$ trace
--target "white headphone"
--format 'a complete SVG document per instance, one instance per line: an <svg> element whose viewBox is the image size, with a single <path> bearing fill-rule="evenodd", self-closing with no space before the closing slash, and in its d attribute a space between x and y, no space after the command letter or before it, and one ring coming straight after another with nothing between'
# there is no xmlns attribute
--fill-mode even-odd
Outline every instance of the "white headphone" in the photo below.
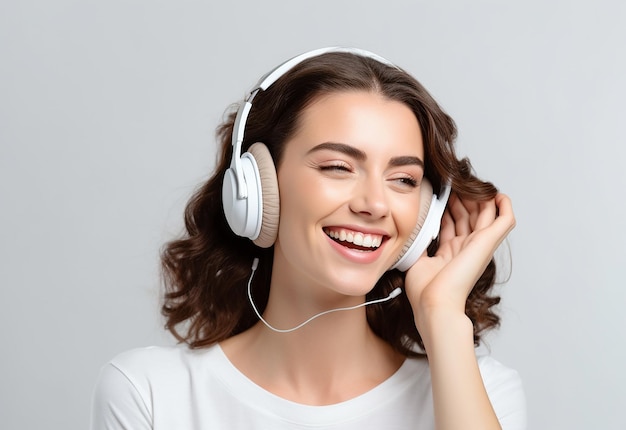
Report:
<svg viewBox="0 0 626 430"><path fill-rule="evenodd" d="M273 160L266 146L262 143L256 143L250 146L247 153L241 154L246 122L252 106L252 101L260 91L264 91L295 66L307 59L331 52L348 53L374 59L379 62L395 68L394 64L376 54L356 48L330 47L306 52L283 63L261 78L237 112L232 135L233 152L230 166L225 173L222 189L223 208L228 223L234 234L251 239L256 245L265 248L272 246L277 238L280 207L276 171ZM425 178L421 181L420 211L416 227L397 260L391 268L405 271L413 265L432 241L438 236L442 217L450 192L450 185L445 185L440 197L434 194L430 182Z"/></svg>

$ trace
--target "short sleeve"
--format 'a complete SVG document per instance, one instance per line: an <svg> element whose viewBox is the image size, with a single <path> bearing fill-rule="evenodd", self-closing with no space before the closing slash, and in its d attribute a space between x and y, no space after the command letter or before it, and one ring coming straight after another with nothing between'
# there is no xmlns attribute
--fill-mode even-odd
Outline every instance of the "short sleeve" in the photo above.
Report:
<svg viewBox="0 0 626 430"><path fill-rule="evenodd" d="M147 430L152 429L152 421L151 414L145 402L133 384L118 368L111 364L107 364L101 371L96 385L92 400L91 423L90 430Z"/></svg>
<svg viewBox="0 0 626 430"><path fill-rule="evenodd" d="M527 419L526 400L521 378L517 371L507 368L492 358L487 356L481 356L478 360L481 373L489 398L503 430L525 430L527 426Z"/></svg>

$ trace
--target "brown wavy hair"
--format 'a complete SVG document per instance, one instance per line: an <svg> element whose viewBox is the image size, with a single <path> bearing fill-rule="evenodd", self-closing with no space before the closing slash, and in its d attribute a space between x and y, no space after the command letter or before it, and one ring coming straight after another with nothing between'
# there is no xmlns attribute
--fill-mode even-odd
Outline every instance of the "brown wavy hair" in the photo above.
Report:
<svg viewBox="0 0 626 430"><path fill-rule="evenodd" d="M183 237L165 244L161 255L165 293L162 312L166 319L165 327L180 341L194 348L206 347L244 331L259 321L247 300L246 286L253 258L258 257L260 261L252 286L261 313L267 304L273 259L273 247L262 249L253 244L251 240L236 236L229 228L222 209L222 179L229 166L232 153L231 138L236 111L234 105L225 121L217 128L217 137L221 145L217 166L213 174L192 196L185 209L185 232ZM333 51L301 62L255 98L246 126L243 147L244 152L253 142L264 142L276 163L279 167L285 143L294 133L303 110L319 97L332 93L351 91L368 91L405 104L414 112L422 131L425 154L425 174L435 189L440 191L443 183L450 182L453 191L463 198L482 201L493 198L498 193L493 184L476 178L468 159L458 159L453 146L457 131L454 121L447 115L419 82L406 72L367 57ZM420 355L417 345L423 350L422 340L415 326L412 309L405 294L392 301L367 307L367 320L373 331L398 351L407 356ZM492 260L471 291L466 304L466 313L473 323L475 345L480 344L481 332L499 325L499 318L491 308L501 300L489 294L496 276L496 263ZM368 300L386 296L397 287L404 287L404 274L396 269L385 273L367 296ZM428 249L431 255L437 250L438 244L434 241Z"/></svg>

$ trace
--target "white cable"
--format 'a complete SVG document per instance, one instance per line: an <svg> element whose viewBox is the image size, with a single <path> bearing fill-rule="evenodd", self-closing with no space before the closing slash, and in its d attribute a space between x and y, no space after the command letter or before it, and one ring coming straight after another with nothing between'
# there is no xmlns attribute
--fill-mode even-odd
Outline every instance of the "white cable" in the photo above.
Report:
<svg viewBox="0 0 626 430"><path fill-rule="evenodd" d="M363 303L353 306L333 309L322 312L311 317L295 327L288 329L278 329L269 324L260 314L253 301L251 293L251 283L256 270L258 266L258 258L254 258L253 262L251 275L247 284L247 289L248 297L254 311L260 320L270 329L279 333L287 333L292 332L301 328L305 325L317 318L324 315L335 312L352 310L369 305L388 301L398 296L402 291L399 287L393 290L387 297Z"/></svg>

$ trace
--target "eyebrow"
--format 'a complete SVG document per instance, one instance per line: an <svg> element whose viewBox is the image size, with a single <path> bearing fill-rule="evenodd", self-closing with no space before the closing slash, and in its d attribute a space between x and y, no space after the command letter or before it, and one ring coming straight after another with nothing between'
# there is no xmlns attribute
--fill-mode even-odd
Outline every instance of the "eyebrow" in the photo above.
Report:
<svg viewBox="0 0 626 430"><path fill-rule="evenodd" d="M367 157L365 153L357 148L346 144L340 143L330 142L326 142L315 146L308 151L308 154L323 150L329 150L343 153L356 159L360 161L364 161Z"/></svg>
<svg viewBox="0 0 626 430"><path fill-rule="evenodd" d="M346 144L333 142L326 142L315 146L308 151L308 154L323 150L329 150L343 153L359 161L365 161L367 157L366 153L357 148ZM390 158L389 165L393 167L398 167L408 165L417 165L424 168L424 163L420 158L413 156L401 156Z"/></svg>
<svg viewBox="0 0 626 430"><path fill-rule="evenodd" d="M424 168L424 163L420 158L412 156L402 156L398 157L395 157L390 160L389 165L395 167L403 166L408 165L417 165Z"/></svg>

